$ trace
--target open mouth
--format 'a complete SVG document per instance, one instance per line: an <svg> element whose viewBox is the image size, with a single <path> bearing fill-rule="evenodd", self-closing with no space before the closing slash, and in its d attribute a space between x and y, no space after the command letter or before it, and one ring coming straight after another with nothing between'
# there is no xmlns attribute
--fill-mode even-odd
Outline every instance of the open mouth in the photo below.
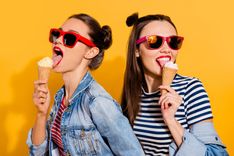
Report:
<svg viewBox="0 0 234 156"><path fill-rule="evenodd" d="M171 57L169 56L161 56L157 58L156 57L156 61L160 66L162 69L165 64L167 62L171 60Z"/></svg>
<svg viewBox="0 0 234 156"><path fill-rule="evenodd" d="M54 47L53 50L53 58L52 56L53 62L53 67L57 66L62 60L63 56L63 51L58 47Z"/></svg>

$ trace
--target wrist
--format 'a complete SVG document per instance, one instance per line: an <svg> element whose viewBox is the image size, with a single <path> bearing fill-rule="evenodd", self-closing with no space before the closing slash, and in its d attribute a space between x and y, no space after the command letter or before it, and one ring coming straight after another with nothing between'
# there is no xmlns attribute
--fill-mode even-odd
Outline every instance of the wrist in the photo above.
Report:
<svg viewBox="0 0 234 156"><path fill-rule="evenodd" d="M165 124L169 127L170 126L175 126L173 125L177 124L177 120L175 118L172 118L168 119L164 119Z"/></svg>
<svg viewBox="0 0 234 156"><path fill-rule="evenodd" d="M37 118L40 119L46 119L47 117L47 113L39 112L37 114Z"/></svg>

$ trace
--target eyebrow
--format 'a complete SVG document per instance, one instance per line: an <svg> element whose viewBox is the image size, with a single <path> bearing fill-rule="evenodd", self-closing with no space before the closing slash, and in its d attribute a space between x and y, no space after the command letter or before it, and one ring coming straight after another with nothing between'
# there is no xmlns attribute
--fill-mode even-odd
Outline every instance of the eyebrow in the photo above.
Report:
<svg viewBox="0 0 234 156"><path fill-rule="evenodd" d="M74 30L69 30L66 32L74 32L78 34L80 34L80 33ZM63 31L64 30L60 27L59 29Z"/></svg>

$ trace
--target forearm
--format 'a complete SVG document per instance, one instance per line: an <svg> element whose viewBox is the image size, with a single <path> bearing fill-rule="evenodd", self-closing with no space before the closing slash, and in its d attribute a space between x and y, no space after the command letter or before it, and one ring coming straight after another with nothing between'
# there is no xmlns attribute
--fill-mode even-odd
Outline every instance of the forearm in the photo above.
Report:
<svg viewBox="0 0 234 156"><path fill-rule="evenodd" d="M176 119L172 119L172 120L167 122L167 125L174 140L178 148L182 143L184 141L182 140L184 133L184 129L181 125Z"/></svg>
<svg viewBox="0 0 234 156"><path fill-rule="evenodd" d="M40 145L46 138L46 122L47 116L45 115L37 114L36 120L32 131L32 143L35 145Z"/></svg>

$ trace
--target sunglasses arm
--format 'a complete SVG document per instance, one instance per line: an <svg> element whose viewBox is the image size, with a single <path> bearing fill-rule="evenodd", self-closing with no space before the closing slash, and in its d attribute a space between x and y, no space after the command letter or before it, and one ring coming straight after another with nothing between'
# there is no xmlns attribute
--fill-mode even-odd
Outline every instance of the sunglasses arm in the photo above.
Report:
<svg viewBox="0 0 234 156"><path fill-rule="evenodd" d="M137 45L147 40L147 37L145 36L141 38L136 41L136 43Z"/></svg>
<svg viewBox="0 0 234 156"><path fill-rule="evenodd" d="M85 44L91 47L96 47L96 45L91 41L80 35L79 36L79 40Z"/></svg>

